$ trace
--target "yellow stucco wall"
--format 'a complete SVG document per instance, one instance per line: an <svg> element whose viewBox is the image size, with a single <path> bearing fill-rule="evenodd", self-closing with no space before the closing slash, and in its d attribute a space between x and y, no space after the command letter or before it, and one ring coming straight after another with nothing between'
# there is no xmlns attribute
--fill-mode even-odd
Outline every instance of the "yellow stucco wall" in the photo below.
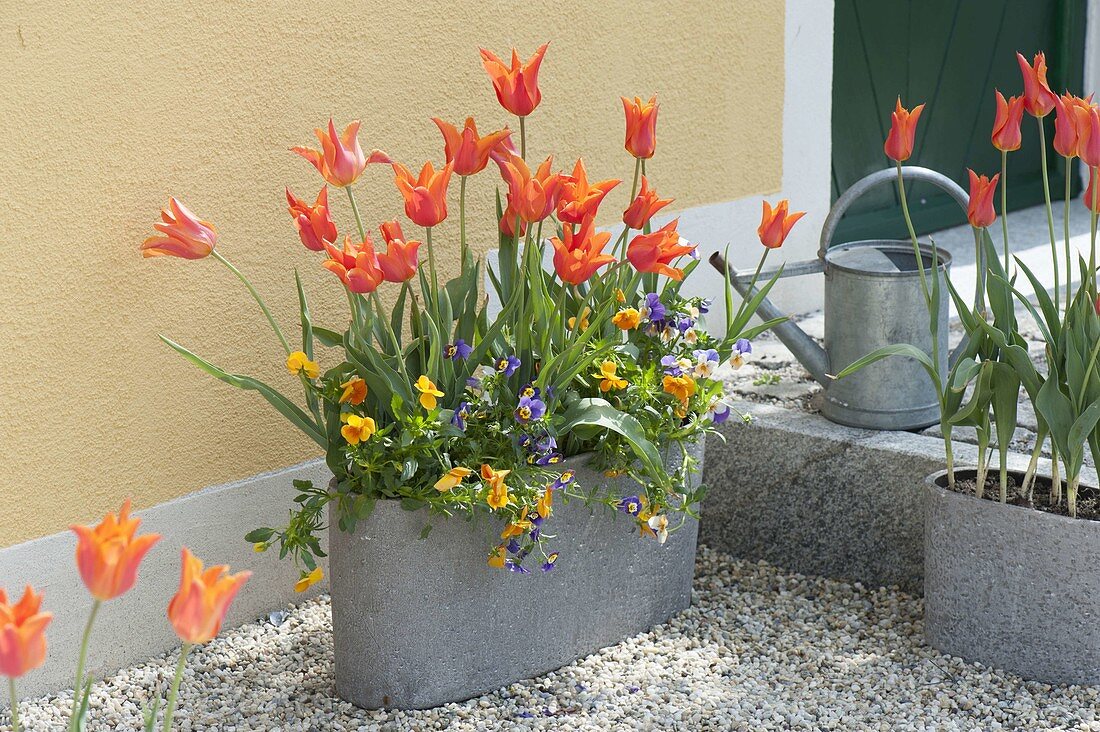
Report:
<svg viewBox="0 0 1100 732"><path fill-rule="evenodd" d="M593 177L629 177L633 163L623 150L620 96L659 94L658 152L649 169L661 192L688 206L777 190L780 182L784 2L654 3L651 10L631 0L594 3L526 2L256 2L209 0L130 2L19 3L0 19L0 63L6 83L0 98L0 347L5 374L0 391L0 546L43 535L95 517L131 495L139 509L200 488L299 462L316 452L257 397L214 382L157 341L163 331L231 370L250 372L291 389L280 351L241 287L215 261L141 260L136 249L170 193L219 226L222 251L249 274L287 327L294 325L293 267L301 269L320 323L337 324L343 301L337 282L297 240L285 211L282 185L312 198L321 183L310 167L286 149L312 140L311 129L333 115L339 124L360 116L364 148L380 147L411 166L442 158L442 143L430 116L457 121L472 113L486 132L507 122L477 58L479 44L503 54L515 43L526 57L544 39L552 42L542 70L543 104L529 121L529 151L540 156L553 151L564 166L583 153ZM355 188L371 226L402 211L387 167L371 167ZM490 195L498 179L494 165L470 184L476 248L491 247ZM437 246L452 251L456 214L437 231ZM628 193L620 189L604 204L608 213L621 210ZM347 202L334 196L338 224L349 227Z"/></svg>

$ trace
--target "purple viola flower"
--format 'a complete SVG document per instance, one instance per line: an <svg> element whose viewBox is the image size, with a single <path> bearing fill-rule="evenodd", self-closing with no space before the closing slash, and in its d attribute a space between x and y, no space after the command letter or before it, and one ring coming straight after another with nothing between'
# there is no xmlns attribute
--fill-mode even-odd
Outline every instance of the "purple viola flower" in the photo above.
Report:
<svg viewBox="0 0 1100 732"><path fill-rule="evenodd" d="M552 570L556 564L559 557L559 552L551 552L547 557L547 561L543 564L541 568L544 572Z"/></svg>
<svg viewBox="0 0 1100 732"><path fill-rule="evenodd" d="M618 504L618 510L619 510L632 516L637 516L641 509L641 503L639 497L635 495L630 495L621 499Z"/></svg>
<svg viewBox="0 0 1100 732"><path fill-rule="evenodd" d="M664 374L677 377L682 375L683 371L679 363L679 359L673 355L667 355L661 358L661 365L664 370Z"/></svg>
<svg viewBox="0 0 1100 732"><path fill-rule="evenodd" d="M466 401L462 401L456 408L450 421L453 426L464 432L466 429L466 420L469 415L468 409L470 404Z"/></svg>
<svg viewBox="0 0 1100 732"><path fill-rule="evenodd" d="M519 423L524 424L541 419L545 412L545 404L539 399L525 396L521 398L517 407L514 413L516 419Z"/></svg>
<svg viewBox="0 0 1100 732"><path fill-rule="evenodd" d="M542 520L540 516L539 521L529 533L530 540L537 542L541 535L541 522ZM533 519L531 523L535 523Z"/></svg>
<svg viewBox="0 0 1100 732"><path fill-rule="evenodd" d="M554 490L562 488L572 483L575 477L575 472L571 470L567 470L562 472L558 479L551 485L551 489Z"/></svg>
<svg viewBox="0 0 1100 732"><path fill-rule="evenodd" d="M520 397L540 398L540 389L530 384L528 384L520 389L519 394Z"/></svg>
<svg viewBox="0 0 1100 732"><path fill-rule="evenodd" d="M734 350L741 354L746 354L752 352L751 342L748 339L742 338L736 341L734 345Z"/></svg>
<svg viewBox="0 0 1100 732"><path fill-rule="evenodd" d="M714 424L719 424L723 423L729 419L731 413L731 409L729 406L722 403L716 403L711 411L712 420Z"/></svg>
<svg viewBox="0 0 1100 732"><path fill-rule="evenodd" d="M707 314L710 310L712 303L711 298L705 298L700 301L698 305L698 309L701 314Z"/></svg>
<svg viewBox="0 0 1100 732"><path fill-rule="evenodd" d="M537 440L534 446L534 451L541 453L548 453L556 450L557 446L556 439L548 433L546 433Z"/></svg>
<svg viewBox="0 0 1100 732"><path fill-rule="evenodd" d="M535 460L535 464L542 466L558 464L562 461L563 457L560 453L552 452L540 456Z"/></svg>
<svg viewBox="0 0 1100 732"><path fill-rule="evenodd" d="M647 318L651 321L660 321L664 319L666 315L666 310L665 305L661 302L658 293L648 293L645 297L643 306Z"/></svg>
<svg viewBox="0 0 1100 732"><path fill-rule="evenodd" d="M444 351L445 357L453 361L466 360L474 349L462 339L458 339L452 344L447 344Z"/></svg>
<svg viewBox="0 0 1100 732"><path fill-rule="evenodd" d="M521 546L518 540L512 537L507 544L507 551L513 554L517 554L521 551Z"/></svg>
<svg viewBox="0 0 1100 732"><path fill-rule="evenodd" d="M514 560L509 559L505 561L505 566L509 571L522 574L528 574L529 570Z"/></svg>
<svg viewBox="0 0 1100 732"><path fill-rule="evenodd" d="M685 317L679 319L677 323L677 328L681 334L682 334L694 327L696 322L693 318Z"/></svg>
<svg viewBox="0 0 1100 732"><path fill-rule="evenodd" d="M515 355L510 355L506 357L502 357L497 360L495 365L498 372L503 372L506 377L511 377L521 364L521 362Z"/></svg>

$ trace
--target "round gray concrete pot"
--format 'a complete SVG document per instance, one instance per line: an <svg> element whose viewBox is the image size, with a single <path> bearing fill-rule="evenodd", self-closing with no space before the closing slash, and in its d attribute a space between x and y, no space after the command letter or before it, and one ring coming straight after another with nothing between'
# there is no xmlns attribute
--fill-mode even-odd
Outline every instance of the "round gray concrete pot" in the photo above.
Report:
<svg viewBox="0 0 1100 732"><path fill-rule="evenodd" d="M946 491L946 472L930 475L924 490L925 542L925 641L942 652L1019 674L1024 678L1048 683L1100 684L1100 567L1094 559L1100 555L1100 522L1063 516ZM956 476L973 477L975 471L956 471Z"/></svg>
<svg viewBox="0 0 1100 732"><path fill-rule="evenodd" d="M427 510L404 511L396 501L379 501L369 519L350 534L336 529L336 516L330 516L329 565L337 694L363 708L423 709L469 698L560 667L663 622L690 604L698 524L691 518L662 545L651 539L640 539L634 520L604 507L587 508L576 499L567 504L558 500L544 529L561 555L554 570L521 575L488 567L485 560L502 527L484 516L475 521L431 515ZM587 466L589 455L567 460L581 486L605 485L621 496L639 492L639 485L627 479L609 479ZM703 443L690 449L701 462ZM425 539L418 538L427 524L434 527Z"/></svg>

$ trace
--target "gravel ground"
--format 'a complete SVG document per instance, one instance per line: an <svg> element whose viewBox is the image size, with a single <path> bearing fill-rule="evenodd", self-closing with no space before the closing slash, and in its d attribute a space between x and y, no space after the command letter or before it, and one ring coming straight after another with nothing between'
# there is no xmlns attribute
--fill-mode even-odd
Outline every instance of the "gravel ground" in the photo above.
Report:
<svg viewBox="0 0 1100 732"><path fill-rule="evenodd" d="M183 683L177 730L579 730L630 729L691 730L1100 730L1096 712L1100 687L1050 687L941 655L922 645L921 600L888 588L871 589L832 580L786 574L764 563L742 562L701 546L692 607L667 624L552 673L469 701L423 712L365 712L334 699L329 604L324 596L278 617L232 630L193 656ZM90 730L140 730L140 710L158 684L166 683L177 656L171 654L122 671L94 688ZM22 703L21 714L28 730L61 730L71 696L62 694Z"/></svg>

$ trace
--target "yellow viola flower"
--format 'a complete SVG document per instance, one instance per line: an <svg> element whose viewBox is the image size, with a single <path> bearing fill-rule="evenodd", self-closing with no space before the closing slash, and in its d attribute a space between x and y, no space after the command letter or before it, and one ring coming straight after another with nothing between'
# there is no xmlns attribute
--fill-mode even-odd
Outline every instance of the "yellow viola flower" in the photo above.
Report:
<svg viewBox="0 0 1100 732"><path fill-rule="evenodd" d="M617 288L615 291L615 296L618 303L622 304L626 302L626 298L625 294L621 288Z"/></svg>
<svg viewBox="0 0 1100 732"><path fill-rule="evenodd" d="M685 375L679 376L665 375L663 379L663 385L664 391L678 398L681 402L682 406L686 409L688 404L688 400L696 393L696 382L691 376Z"/></svg>
<svg viewBox="0 0 1100 732"><path fill-rule="evenodd" d="M256 553L262 553L266 551L269 545L265 542L257 542L253 544L253 551Z"/></svg>
<svg viewBox="0 0 1100 732"><path fill-rule="evenodd" d="M356 445L360 442L369 439L376 431L376 423L371 417L363 417L353 414L347 414L344 426L341 429L341 434L350 445Z"/></svg>
<svg viewBox="0 0 1100 732"><path fill-rule="evenodd" d="M540 497L536 504L536 511L539 516L544 519L548 518L552 514L553 491L549 488L547 488Z"/></svg>
<svg viewBox="0 0 1100 732"><path fill-rule="evenodd" d="M504 482L506 477L510 474L511 470L496 470L484 463L481 467L481 476L489 485L490 490L486 500L490 507L497 509L503 508L511 503L508 486Z"/></svg>
<svg viewBox="0 0 1100 732"><path fill-rule="evenodd" d="M581 330L585 330L589 327L590 323L588 316L591 314L591 309L586 306L580 315L579 328ZM570 317L568 320L568 327L572 330L576 329L577 321L577 317Z"/></svg>
<svg viewBox="0 0 1100 732"><path fill-rule="evenodd" d="M342 393L338 401L341 403L348 402L353 405L358 406L365 400L368 392L367 386L365 381L357 376L355 376L341 384Z"/></svg>
<svg viewBox="0 0 1100 732"><path fill-rule="evenodd" d="M445 394L438 389L434 383L425 375L421 375L414 384L415 387L420 393L419 401L424 408L429 411L433 410L437 405L437 397L441 397Z"/></svg>
<svg viewBox="0 0 1100 732"><path fill-rule="evenodd" d="M304 352L300 351L295 351L288 355L286 362L286 366L290 374L297 375L303 372L308 379L316 379L320 374L320 370L318 364L308 358Z"/></svg>
<svg viewBox="0 0 1100 732"><path fill-rule="evenodd" d="M501 539L506 540L515 536L519 536L529 531L533 528L533 524L525 518L519 521L509 523L501 533Z"/></svg>
<svg viewBox="0 0 1100 732"><path fill-rule="evenodd" d="M631 330L639 325L641 317L639 311L634 308L627 308L618 312L612 319L613 324L622 330Z"/></svg>
<svg viewBox="0 0 1100 732"><path fill-rule="evenodd" d="M500 545L493 550L488 559L488 566L495 568L503 568L505 563L506 555L506 548L504 545Z"/></svg>
<svg viewBox="0 0 1100 732"><path fill-rule="evenodd" d="M302 593L323 579L323 569L319 566L307 574L304 574L296 583L294 587L295 592Z"/></svg>
<svg viewBox="0 0 1100 732"><path fill-rule="evenodd" d="M442 493L452 490L460 484L464 478L471 474L473 471L464 467L457 466L452 468L439 479L434 485L435 489Z"/></svg>
<svg viewBox="0 0 1100 732"><path fill-rule="evenodd" d="M626 380L616 375L617 366L614 362L606 361L601 364L599 373L593 373L592 377L600 380L600 391L606 393L612 390L625 388L628 384Z"/></svg>

